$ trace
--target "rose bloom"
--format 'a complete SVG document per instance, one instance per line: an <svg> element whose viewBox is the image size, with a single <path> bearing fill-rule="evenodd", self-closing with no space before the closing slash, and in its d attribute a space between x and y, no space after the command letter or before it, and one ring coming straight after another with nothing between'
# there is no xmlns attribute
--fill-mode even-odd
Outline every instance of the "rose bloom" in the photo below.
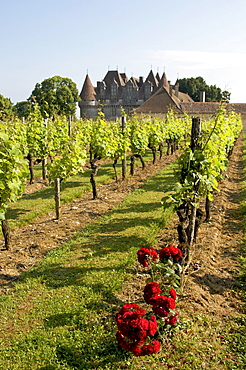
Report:
<svg viewBox="0 0 246 370"><path fill-rule="evenodd" d="M157 315L161 317L166 317L169 315L170 309L174 309L176 305L175 300L171 297L164 296L161 296L157 297L152 307L153 312Z"/></svg>
<svg viewBox="0 0 246 370"><path fill-rule="evenodd" d="M144 299L147 304L151 304L154 303L155 299L161 294L161 289L159 284L155 282L151 282L147 283L144 289Z"/></svg>
<svg viewBox="0 0 246 370"><path fill-rule="evenodd" d="M143 317L146 313L146 311L142 309L139 309L138 305L134 305L136 309L133 311L125 311L125 304L116 316L116 321L119 332L124 336L131 340L136 341L145 341L148 335L152 336L156 333L157 329L157 324L155 316L151 316L149 320Z"/></svg>
<svg viewBox="0 0 246 370"><path fill-rule="evenodd" d="M177 315L179 314L175 313L177 314L173 316L169 316L166 320L165 318L165 323L170 325L174 325L176 324L178 320Z"/></svg>
<svg viewBox="0 0 246 370"><path fill-rule="evenodd" d="M169 259L167 258L172 257L174 261L178 262L177 261L182 258L182 251L180 249L173 246L168 246L170 247L165 247L161 249L159 256L160 260Z"/></svg>
<svg viewBox="0 0 246 370"><path fill-rule="evenodd" d="M159 352L160 348L160 342L156 340L153 343L146 345L139 341L134 343L128 342L120 332L117 332L116 337L118 342L122 348L132 353L136 356L141 356L148 355Z"/></svg>
<svg viewBox="0 0 246 370"><path fill-rule="evenodd" d="M177 296L176 290L172 288L170 290L169 288L169 293L171 297L175 300L176 300Z"/></svg>
<svg viewBox="0 0 246 370"><path fill-rule="evenodd" d="M152 354L157 353L160 351L160 342L157 340L156 340L151 344L141 346L143 347L138 347L134 350L131 352L136 356L141 356L148 355Z"/></svg>
<svg viewBox="0 0 246 370"><path fill-rule="evenodd" d="M145 248L140 248L137 253L139 263L143 265L144 267L148 267L149 263L148 262L148 257L152 258L153 262L154 261L158 258L158 254L154 248L152 247L147 247Z"/></svg>

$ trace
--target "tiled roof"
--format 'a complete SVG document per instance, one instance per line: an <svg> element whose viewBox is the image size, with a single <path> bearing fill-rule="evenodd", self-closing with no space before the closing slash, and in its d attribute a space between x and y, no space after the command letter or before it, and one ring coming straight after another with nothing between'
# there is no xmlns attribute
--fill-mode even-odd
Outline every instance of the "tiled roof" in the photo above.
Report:
<svg viewBox="0 0 246 370"><path fill-rule="evenodd" d="M155 89L158 85L158 81L154 75L153 71L151 70L149 73L149 74L145 81L146 83L147 81L151 82L154 88Z"/></svg>
<svg viewBox="0 0 246 370"><path fill-rule="evenodd" d="M195 102L191 103L183 102L185 103L181 103L181 108L183 112L186 112L191 115L192 114L202 114L200 115L207 114L215 114L217 110L218 110L220 106L220 102ZM246 114L246 103L228 103L224 105L227 110L231 109L235 110L235 112L243 114Z"/></svg>
<svg viewBox="0 0 246 370"><path fill-rule="evenodd" d="M135 88L138 88L139 79L135 77L131 77L130 80L132 81Z"/></svg>
<svg viewBox="0 0 246 370"><path fill-rule="evenodd" d="M95 90L89 77L88 74L87 74L81 91L80 96L82 100L89 101L95 101L96 99L96 95Z"/></svg>
<svg viewBox="0 0 246 370"><path fill-rule="evenodd" d="M114 80L118 83L119 86L124 86L125 84L125 83L120 73L116 70L111 70L113 71L108 71L106 75L103 80L106 84L106 86L110 86Z"/></svg>
<svg viewBox="0 0 246 370"><path fill-rule="evenodd" d="M180 112L182 111L181 106L181 102L193 102L193 100L188 95L184 93L178 92L178 98L175 94L175 90L173 88L172 91L172 95L169 94L169 89L162 85L162 87L157 90L154 94L139 107L134 111L137 113L167 113L170 106Z"/></svg>
<svg viewBox="0 0 246 370"><path fill-rule="evenodd" d="M142 113L146 114L155 113L167 113L170 107L180 112L179 105L178 107L178 102L179 102L177 98L173 96L171 97L167 91L163 86L139 107L134 110L135 113Z"/></svg>
<svg viewBox="0 0 246 370"><path fill-rule="evenodd" d="M159 82L158 87L159 88L163 87L163 86L167 88L169 88L169 85L165 72L164 72Z"/></svg>

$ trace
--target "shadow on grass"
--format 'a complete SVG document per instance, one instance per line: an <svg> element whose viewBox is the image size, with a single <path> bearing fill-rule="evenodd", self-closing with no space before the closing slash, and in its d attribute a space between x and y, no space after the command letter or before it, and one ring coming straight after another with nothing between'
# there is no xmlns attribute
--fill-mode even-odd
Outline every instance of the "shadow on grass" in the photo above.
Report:
<svg viewBox="0 0 246 370"><path fill-rule="evenodd" d="M119 248L111 249L104 247L102 247L101 252L92 253L87 251L84 257L80 257L81 262L81 266L64 267L59 263L51 263L46 266L37 267L30 271L25 273L21 276L20 281L24 281L37 278L43 284L54 289L71 286L78 286L89 287L92 291L99 292L108 299L119 283L119 289L121 282L116 280L113 282L110 281L110 274L118 274L119 276L125 272L129 263L128 256L123 256L121 260L114 260L114 255L108 255L115 252L120 253ZM135 246L131 238L132 243L129 247L125 246L121 246L122 253ZM96 258L98 257L104 257L104 261L100 264L100 259ZM103 263L107 265L103 267ZM93 278L96 282L92 282ZM88 274L90 275L88 279Z"/></svg>
<svg viewBox="0 0 246 370"><path fill-rule="evenodd" d="M69 368L81 370L87 369L92 370L107 365L107 369L116 369L115 366L120 361L126 361L131 356L127 353L124 353L118 346L116 340L109 340L101 344L100 349L95 356L93 353L89 354L87 353L91 351L94 345L88 344L82 348L76 349L64 346L57 347L57 356L62 364L66 363Z"/></svg>

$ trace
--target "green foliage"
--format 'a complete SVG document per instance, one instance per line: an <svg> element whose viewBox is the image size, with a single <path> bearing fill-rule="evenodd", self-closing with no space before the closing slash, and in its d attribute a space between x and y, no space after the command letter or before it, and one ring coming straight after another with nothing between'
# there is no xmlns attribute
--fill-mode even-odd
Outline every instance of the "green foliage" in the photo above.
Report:
<svg viewBox="0 0 246 370"><path fill-rule="evenodd" d="M13 141L18 142L18 145L23 154L23 156L27 154L27 146L26 127L26 123L16 117L13 118L8 120L2 125L1 130L1 131L6 133Z"/></svg>
<svg viewBox="0 0 246 370"><path fill-rule="evenodd" d="M5 121L14 117L14 110L13 105L10 99L9 98L5 98L4 96L0 94L0 121Z"/></svg>
<svg viewBox="0 0 246 370"><path fill-rule="evenodd" d="M227 113L222 106L217 112L216 116L212 119L203 123L203 131L200 140L201 144L201 148L194 151L188 146L179 159L180 169L180 180L176 187L166 194L164 200L166 203L175 202L177 207L184 202L188 204L198 205L202 197L207 197L212 200L214 190L218 190L218 184L222 177L228 163L228 156L234 145L234 143L242 129L242 122L240 117L233 111Z"/></svg>
<svg viewBox="0 0 246 370"><path fill-rule="evenodd" d="M200 92L205 90L206 94L206 101L209 102L218 102L222 101L229 102L230 98L230 93L227 91L223 91L215 85L207 85L205 81L201 76L194 78L184 78L179 80L179 87L180 91L181 91L188 94L193 100L197 102L200 101Z"/></svg>
<svg viewBox="0 0 246 370"><path fill-rule="evenodd" d="M8 136L6 133L0 132L0 195L0 219L4 219L6 210L9 202L17 200L22 194L27 175L27 162L23 159L23 155L18 142Z"/></svg>
<svg viewBox="0 0 246 370"><path fill-rule="evenodd" d="M16 113L16 114L20 119L24 118L27 119L30 114L32 110L32 104L28 101L20 101L22 102L18 102L14 105L14 109Z"/></svg>
<svg viewBox="0 0 246 370"><path fill-rule="evenodd" d="M169 110L166 116L164 124L165 134L165 141L170 140L177 143L177 145L179 145L187 134L190 133L191 125L191 119L186 113L183 117L179 118L178 118L172 109L169 109Z"/></svg>
<svg viewBox="0 0 246 370"><path fill-rule="evenodd" d="M27 141L28 153L35 157L45 157L47 153L47 125L41 114L38 104L34 104L33 110L30 115L26 123L26 133Z"/></svg>
<svg viewBox="0 0 246 370"><path fill-rule="evenodd" d="M91 126L91 135L90 148L93 154L100 158L106 159L109 158L115 158L116 152L119 148L118 146L117 135L115 135L115 130L111 123L104 119L103 112L94 121Z"/></svg>
<svg viewBox="0 0 246 370"><path fill-rule="evenodd" d="M79 172L83 172L83 167L81 167L85 164L86 158L86 153L85 149L81 147L81 142L79 136L75 136L67 138L69 139L66 141L66 145L61 145L60 148L56 148L56 155L54 155L51 161L47 164L49 181L52 182L57 178L59 178L65 181L69 176L74 175Z"/></svg>
<svg viewBox="0 0 246 370"><path fill-rule="evenodd" d="M130 145L132 154L143 155L147 148L149 143L148 131L147 128L146 123L144 120L140 120L136 118L132 118L127 124L129 126L130 140Z"/></svg>
<svg viewBox="0 0 246 370"><path fill-rule="evenodd" d="M62 116L75 115L76 109L76 102L80 99L78 94L78 90L76 85L71 79L58 76L54 76L54 77L46 79L42 83L37 83L28 100L33 103L37 102L40 107L41 113L44 118L51 117L58 115Z"/></svg>

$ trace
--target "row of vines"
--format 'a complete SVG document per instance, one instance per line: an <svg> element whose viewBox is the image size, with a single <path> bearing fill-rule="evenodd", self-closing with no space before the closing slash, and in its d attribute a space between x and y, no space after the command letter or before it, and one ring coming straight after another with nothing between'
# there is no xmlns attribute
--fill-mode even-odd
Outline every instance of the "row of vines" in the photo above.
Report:
<svg viewBox="0 0 246 370"><path fill-rule="evenodd" d="M136 118L127 119L122 115L122 120L117 122L110 122L105 120L103 114L99 112L98 117L94 120L76 120L72 122L65 117L56 117L51 120L43 120L38 105L35 105L32 112L26 121L14 119L0 123L0 134L1 140L0 157L0 217L2 224L2 230L5 237L5 247L9 250L9 232L6 217L6 210L10 202L15 201L22 195L28 180L31 185L34 181L34 163L38 161L42 163L42 173L43 179L47 179L50 184L54 183L54 195L56 207L56 218L59 219L60 201L60 181L65 182L70 176L83 172L86 166L90 165L91 171L90 181L92 186L93 199L97 198L96 176L100 163L106 160L111 160L115 171L115 178L118 182L118 175L116 169L117 162L122 162L122 180L126 178L126 154L130 159L130 174L134 175L135 158L139 158L143 169L145 168L144 155L147 149L151 149L155 163L158 149L162 157L164 144L168 142L168 153L173 152L183 140L184 136L188 134L191 121L187 115L178 119L171 110L164 121L154 119L140 120Z"/></svg>
<svg viewBox="0 0 246 370"><path fill-rule="evenodd" d="M178 246L164 246L159 251L152 246L140 248L137 253L138 260L145 270L146 282L143 290L144 308L135 303L124 304L116 316L117 331L116 338L121 347L136 356L151 355L158 352L165 347L165 341L179 329L180 322L177 307L178 298L183 295L185 280L187 278L189 266L196 253L195 243L199 227L202 222L210 220L210 204L214 196L219 190L219 184L225 174L229 159L235 143L242 129L242 123L240 117L233 112L228 113L221 107L213 119L203 122L198 118L192 118L191 136L179 159L178 181L175 187L165 194L163 201L165 210L169 205L176 210L179 218L178 233Z"/></svg>
<svg viewBox="0 0 246 370"><path fill-rule="evenodd" d="M213 119L204 122L202 130L195 139L191 134L192 120L186 114L178 118L171 109L164 120L154 118L142 119L135 117L127 118L123 115L121 121L113 122L106 121L101 113L93 120L82 120L68 121L66 117L56 117L51 120L43 120L38 105L34 105L32 113L26 121L15 119L3 122L0 126L1 145L0 150L1 157L0 174L0 215L6 248L9 248L8 226L5 215L9 203L21 197L27 182L33 183L34 179L33 168L33 163L38 159L42 162L43 178L54 184L54 194L56 202L56 217L59 218L60 200L60 182L75 174L84 171L85 164L89 163L91 168L90 182L92 186L93 200L98 197L95 177L101 162L108 159L112 161L115 172L115 179L118 180L116 165L119 160L122 164L122 180L126 178L126 153L130 159L130 174L134 175L135 160L139 157L143 170L145 166L143 157L146 150L150 149L153 155L153 164L156 160L158 150L161 158L163 152L164 144L167 145L167 154L171 154L178 148L182 149L181 164L181 177L179 183L164 200L166 203L173 202L177 205L180 219L180 244L192 244L197 228L192 231L191 223L196 222L199 211L198 203L201 197L205 196L208 204L226 167L227 157L241 128L240 118L233 112L227 113L221 108ZM195 142L190 146L190 134Z"/></svg>

